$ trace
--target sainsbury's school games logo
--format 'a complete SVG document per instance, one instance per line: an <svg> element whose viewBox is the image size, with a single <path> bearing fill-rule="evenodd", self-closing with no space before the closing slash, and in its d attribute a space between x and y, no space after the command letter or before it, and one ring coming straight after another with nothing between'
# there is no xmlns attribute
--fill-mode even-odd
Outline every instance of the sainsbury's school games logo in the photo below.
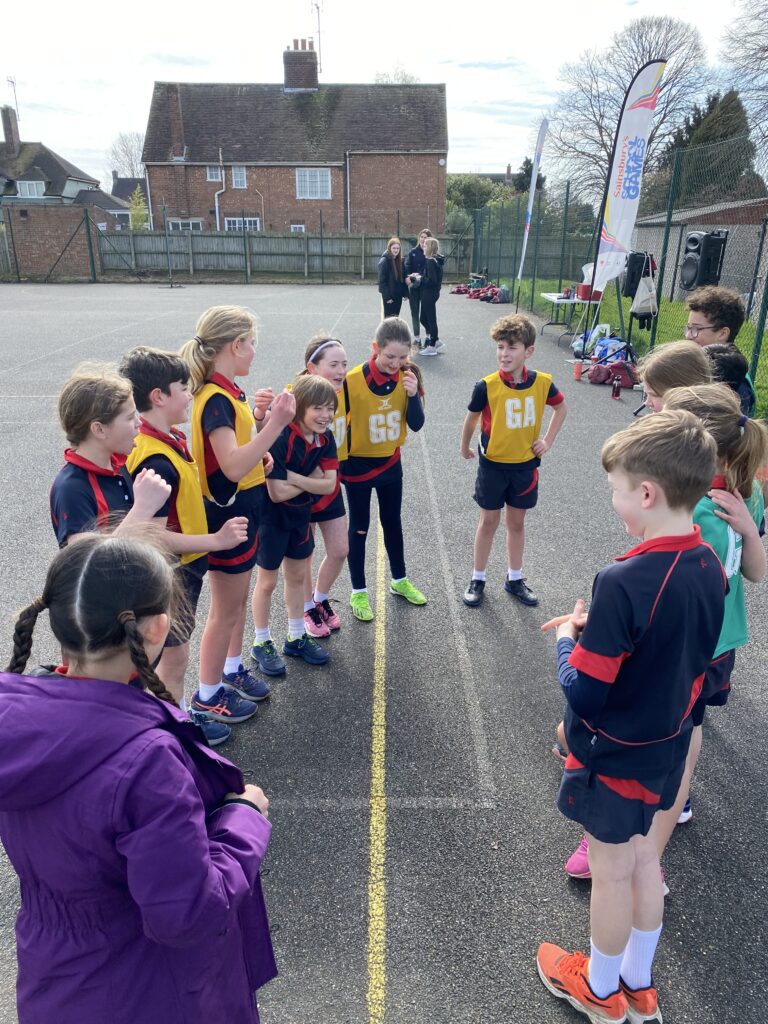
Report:
<svg viewBox="0 0 768 1024"><path fill-rule="evenodd" d="M641 182L646 148L646 140L639 135L632 138L626 135L622 141L621 154L617 170L616 181L613 194L615 198L630 200L639 199Z"/></svg>

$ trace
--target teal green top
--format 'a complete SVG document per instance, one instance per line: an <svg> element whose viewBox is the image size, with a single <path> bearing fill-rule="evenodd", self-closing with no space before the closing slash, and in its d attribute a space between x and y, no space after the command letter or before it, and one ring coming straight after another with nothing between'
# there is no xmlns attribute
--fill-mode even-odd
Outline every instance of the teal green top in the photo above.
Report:
<svg viewBox="0 0 768 1024"><path fill-rule="evenodd" d="M726 652L746 645L749 638L741 568L742 552L742 536L714 512L719 507L706 495L697 504L693 513L693 521L700 527L702 539L712 547L723 565L729 585L729 591L726 596L723 624L713 659ZM763 518L764 508L763 494L759 483L755 480L751 497L746 501L754 522L759 526Z"/></svg>

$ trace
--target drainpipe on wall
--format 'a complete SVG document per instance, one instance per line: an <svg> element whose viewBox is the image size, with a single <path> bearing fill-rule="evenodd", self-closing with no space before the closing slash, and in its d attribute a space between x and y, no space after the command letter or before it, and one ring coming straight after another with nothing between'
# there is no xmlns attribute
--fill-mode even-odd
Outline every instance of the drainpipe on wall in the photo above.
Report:
<svg viewBox="0 0 768 1024"><path fill-rule="evenodd" d="M216 225L216 230L220 232L220 217L219 198L226 190L226 171L223 165L222 154L221 148L219 148L219 163L222 173L222 185L223 187L214 194Z"/></svg>
<svg viewBox="0 0 768 1024"><path fill-rule="evenodd" d="M260 198L261 202L261 231L265 231L265 209L264 198L261 192L253 186L253 191L255 191Z"/></svg>
<svg viewBox="0 0 768 1024"><path fill-rule="evenodd" d="M145 166L145 177L147 193L147 201L149 216L149 230L154 232L154 227L152 205L148 170Z"/></svg>
<svg viewBox="0 0 768 1024"><path fill-rule="evenodd" d="M346 177L347 221L347 231L351 233L351 200L350 171L349 151L346 151L345 155L346 163Z"/></svg>

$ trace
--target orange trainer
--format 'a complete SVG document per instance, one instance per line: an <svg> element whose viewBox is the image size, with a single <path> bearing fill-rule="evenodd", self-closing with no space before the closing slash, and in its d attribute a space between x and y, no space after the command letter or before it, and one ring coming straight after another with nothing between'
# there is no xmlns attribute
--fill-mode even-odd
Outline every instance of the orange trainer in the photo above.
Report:
<svg viewBox="0 0 768 1024"><path fill-rule="evenodd" d="M658 1004L657 990L652 986L631 990L621 978L621 989L627 1001L627 1020L633 1024L662 1024L662 1016Z"/></svg>
<svg viewBox="0 0 768 1024"><path fill-rule="evenodd" d="M537 957L538 973L545 987L558 998L567 1000L575 1009L583 1014L594 1024L622 1024L627 1020L628 1002L624 993L618 990L603 998L597 997L590 987L588 974L589 958L580 952L570 953L558 946L550 943L544 943L539 946Z"/></svg>

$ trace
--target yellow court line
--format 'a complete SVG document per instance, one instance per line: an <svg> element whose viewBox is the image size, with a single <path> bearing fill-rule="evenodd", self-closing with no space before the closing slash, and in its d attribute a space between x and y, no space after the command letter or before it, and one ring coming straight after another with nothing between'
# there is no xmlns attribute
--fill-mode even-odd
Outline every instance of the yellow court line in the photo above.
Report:
<svg viewBox="0 0 768 1024"><path fill-rule="evenodd" d="M385 868L387 812L385 765L386 739L386 690L385 685L386 651L385 639L386 623L386 557L382 531L379 525L376 564L376 581L373 696L372 704L371 759L368 907L368 981L367 1000L369 1024L383 1024L385 1015L386 985L386 891Z"/></svg>

